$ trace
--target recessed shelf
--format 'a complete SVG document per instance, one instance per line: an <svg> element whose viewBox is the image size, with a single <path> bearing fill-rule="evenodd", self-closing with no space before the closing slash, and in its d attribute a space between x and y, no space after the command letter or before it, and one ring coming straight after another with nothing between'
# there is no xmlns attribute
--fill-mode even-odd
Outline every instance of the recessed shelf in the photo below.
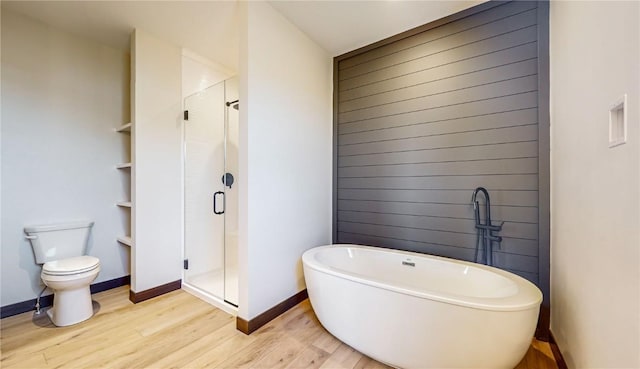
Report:
<svg viewBox="0 0 640 369"><path fill-rule="evenodd" d="M116 167L118 169L127 169L132 167L132 163L130 161L129 163L125 163L117 164Z"/></svg>
<svg viewBox="0 0 640 369"><path fill-rule="evenodd" d="M131 132L131 129L132 123L128 123L126 124L125 124L116 129L117 132Z"/></svg>
<svg viewBox="0 0 640 369"><path fill-rule="evenodd" d="M117 241L123 244L131 247L133 246L133 242L131 237L129 236L123 236L117 238Z"/></svg>
<svg viewBox="0 0 640 369"><path fill-rule="evenodd" d="M132 203L129 201L125 202L118 202L116 205L120 207L125 207L130 208L132 207Z"/></svg>

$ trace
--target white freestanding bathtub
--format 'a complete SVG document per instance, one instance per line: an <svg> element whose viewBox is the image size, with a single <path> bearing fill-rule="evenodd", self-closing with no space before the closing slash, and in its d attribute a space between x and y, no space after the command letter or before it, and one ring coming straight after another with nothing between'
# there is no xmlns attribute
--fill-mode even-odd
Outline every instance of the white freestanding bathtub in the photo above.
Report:
<svg viewBox="0 0 640 369"><path fill-rule="evenodd" d="M537 322L542 295L539 289L527 280L506 271L474 263L416 253L374 247L353 245L332 245L313 248L303 254L304 273L311 304L320 322L332 334L355 349L379 361L398 368L514 368L525 355L531 342Z"/></svg>

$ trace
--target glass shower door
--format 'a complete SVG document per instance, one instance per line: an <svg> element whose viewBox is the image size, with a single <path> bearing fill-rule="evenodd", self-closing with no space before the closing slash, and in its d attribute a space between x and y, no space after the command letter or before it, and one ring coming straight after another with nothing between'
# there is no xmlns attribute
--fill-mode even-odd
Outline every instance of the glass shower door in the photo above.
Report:
<svg viewBox="0 0 640 369"><path fill-rule="evenodd" d="M188 119L185 123L184 141L185 159L184 187L185 195L185 256L189 265L185 272L185 282L220 299L224 299L225 282L225 230L224 197L225 186L220 179L225 171L225 94L224 81L185 98L185 108L188 112Z"/></svg>

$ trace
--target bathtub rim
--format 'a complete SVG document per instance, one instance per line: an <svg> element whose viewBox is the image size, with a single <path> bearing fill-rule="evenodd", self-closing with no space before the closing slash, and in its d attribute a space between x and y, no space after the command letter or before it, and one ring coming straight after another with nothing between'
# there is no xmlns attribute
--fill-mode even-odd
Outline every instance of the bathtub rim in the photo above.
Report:
<svg viewBox="0 0 640 369"><path fill-rule="evenodd" d="M332 244L330 245L318 246L308 250L302 256L303 266L322 273L345 279L358 283L402 294L459 306L492 311L509 311L514 312L534 309L538 309L542 301L542 294L539 288L529 281L513 273L498 268L476 263L445 257L389 248L350 244ZM323 250L337 248L355 248L378 252L406 255L415 258L428 258L448 263L456 263L481 269L504 277L515 283L518 291L515 295L503 297L478 297L426 290L420 291L365 278L321 263L314 256Z"/></svg>

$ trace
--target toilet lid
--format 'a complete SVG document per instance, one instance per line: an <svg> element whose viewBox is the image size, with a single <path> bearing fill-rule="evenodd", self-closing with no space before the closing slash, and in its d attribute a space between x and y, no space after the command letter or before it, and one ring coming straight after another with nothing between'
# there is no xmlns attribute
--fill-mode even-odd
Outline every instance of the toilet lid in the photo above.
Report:
<svg viewBox="0 0 640 369"><path fill-rule="evenodd" d="M90 271L98 267L99 265L99 259L91 256L81 256L58 260L48 262L43 265L43 273L50 275L66 275L77 274Z"/></svg>

